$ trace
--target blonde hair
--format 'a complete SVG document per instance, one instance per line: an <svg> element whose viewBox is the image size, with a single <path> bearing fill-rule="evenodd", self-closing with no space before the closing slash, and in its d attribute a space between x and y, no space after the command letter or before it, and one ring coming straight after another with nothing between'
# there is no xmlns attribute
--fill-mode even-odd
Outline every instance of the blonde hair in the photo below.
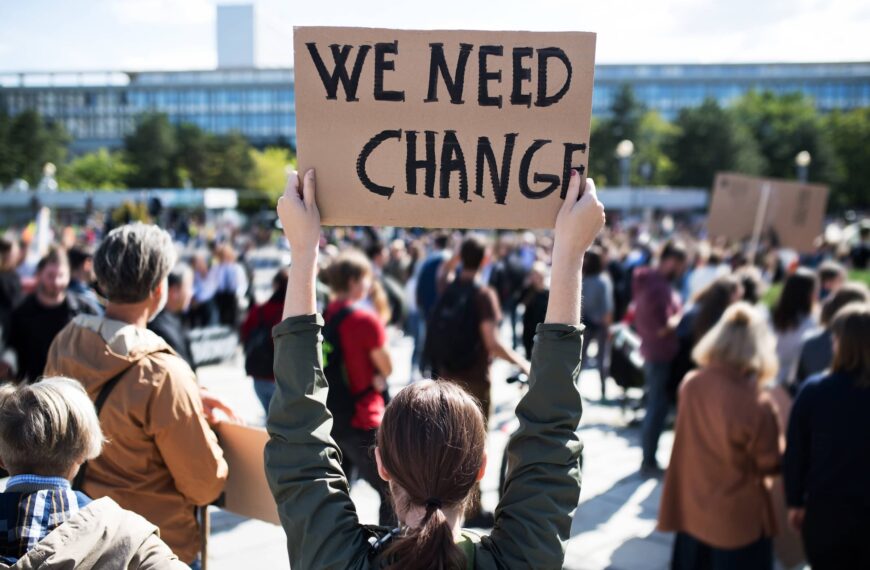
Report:
<svg viewBox="0 0 870 570"><path fill-rule="evenodd" d="M760 384L776 376L778 368L775 338L770 331L767 323L758 311L746 302L738 302L728 308L714 327L702 337L693 351L693 359L701 366L716 364L724 365L737 370L742 374L755 377Z"/></svg>
<svg viewBox="0 0 870 570"><path fill-rule="evenodd" d="M7 470L14 474L32 474L48 476L66 476L76 464L99 456L104 440L95 408L84 389L77 381L63 377L50 377L29 385L17 385L7 384L0 387L0 456Z"/></svg>

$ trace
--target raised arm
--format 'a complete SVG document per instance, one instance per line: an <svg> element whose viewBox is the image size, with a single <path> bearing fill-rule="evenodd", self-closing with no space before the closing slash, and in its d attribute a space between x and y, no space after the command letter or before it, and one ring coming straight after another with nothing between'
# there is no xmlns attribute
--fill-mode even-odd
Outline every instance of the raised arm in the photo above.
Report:
<svg viewBox="0 0 870 570"><path fill-rule="evenodd" d="M339 449L331 437L332 418L326 407L327 383L323 372L320 336L323 320L316 312L315 287L315 271L320 229L319 213L314 199L315 183L313 170L305 174L301 196L297 176L292 174L285 193L278 201L278 212L291 248L292 258L284 311L285 320L274 328L276 393L271 406L267 425L270 437L265 454L266 473L287 538L288 554L292 568L350 569L365 567L368 553L367 532L360 524L349 494L349 487L342 469Z"/></svg>
<svg viewBox="0 0 870 570"><path fill-rule="evenodd" d="M561 568L564 561L564 550L580 494L580 457L582 446L576 431L582 412L581 398L576 383L580 368L581 341L580 316L582 256L604 224L604 213L591 180L587 180L584 195L580 197L581 179L573 170L568 195L556 221L551 291L545 322L538 326L533 353L528 391L519 404L516 413L521 425L508 444L508 473L503 496L496 511L495 527L490 537L483 540L482 557L492 557L499 568Z"/></svg>

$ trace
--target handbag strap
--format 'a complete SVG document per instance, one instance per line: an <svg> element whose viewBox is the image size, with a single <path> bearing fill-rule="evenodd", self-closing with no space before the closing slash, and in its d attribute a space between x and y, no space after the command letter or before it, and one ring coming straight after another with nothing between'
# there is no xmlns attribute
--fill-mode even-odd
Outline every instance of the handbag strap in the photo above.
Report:
<svg viewBox="0 0 870 570"><path fill-rule="evenodd" d="M101 389L94 403L95 410L98 418L103 407L107 399L122 378L133 366L125 368L105 383ZM83 485L86 474L88 462L86 460L81 466L77 474L72 483L72 489L78 491L83 491Z"/></svg>

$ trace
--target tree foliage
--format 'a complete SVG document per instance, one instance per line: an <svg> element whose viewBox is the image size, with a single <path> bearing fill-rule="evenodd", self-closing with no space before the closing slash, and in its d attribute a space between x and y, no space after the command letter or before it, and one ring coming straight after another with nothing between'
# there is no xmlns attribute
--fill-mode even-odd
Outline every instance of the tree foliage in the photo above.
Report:
<svg viewBox="0 0 870 570"><path fill-rule="evenodd" d="M104 190L121 189L126 187L126 180L132 169L126 162L122 153L109 151L102 148L95 152L82 155L72 160L59 171L57 178L60 189L91 189Z"/></svg>
<svg viewBox="0 0 870 570"><path fill-rule="evenodd" d="M716 171L734 171L749 174L762 174L766 169L766 162L748 128L736 121L733 112L721 108L715 100L707 99L700 107L681 109L674 123L675 129L667 145L667 156L680 158L675 161L670 183L679 186L711 188Z"/></svg>
<svg viewBox="0 0 870 570"><path fill-rule="evenodd" d="M61 166L66 158L66 150L69 140L67 133L59 123L46 121L35 111L28 110L10 118L0 110L0 185L5 185L17 178L23 178L34 188L42 178L44 165L49 162Z"/></svg>

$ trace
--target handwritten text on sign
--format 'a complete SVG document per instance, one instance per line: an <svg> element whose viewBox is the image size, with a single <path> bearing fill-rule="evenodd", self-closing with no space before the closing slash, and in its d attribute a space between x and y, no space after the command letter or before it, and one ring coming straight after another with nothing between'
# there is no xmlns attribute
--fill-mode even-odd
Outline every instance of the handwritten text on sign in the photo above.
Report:
<svg viewBox="0 0 870 570"><path fill-rule="evenodd" d="M318 175L318 199L324 223L445 227L551 227L560 202L566 193L571 167L586 171L595 37L587 33L422 32L344 28L297 28L295 38L298 153L300 170L316 167Z"/></svg>

